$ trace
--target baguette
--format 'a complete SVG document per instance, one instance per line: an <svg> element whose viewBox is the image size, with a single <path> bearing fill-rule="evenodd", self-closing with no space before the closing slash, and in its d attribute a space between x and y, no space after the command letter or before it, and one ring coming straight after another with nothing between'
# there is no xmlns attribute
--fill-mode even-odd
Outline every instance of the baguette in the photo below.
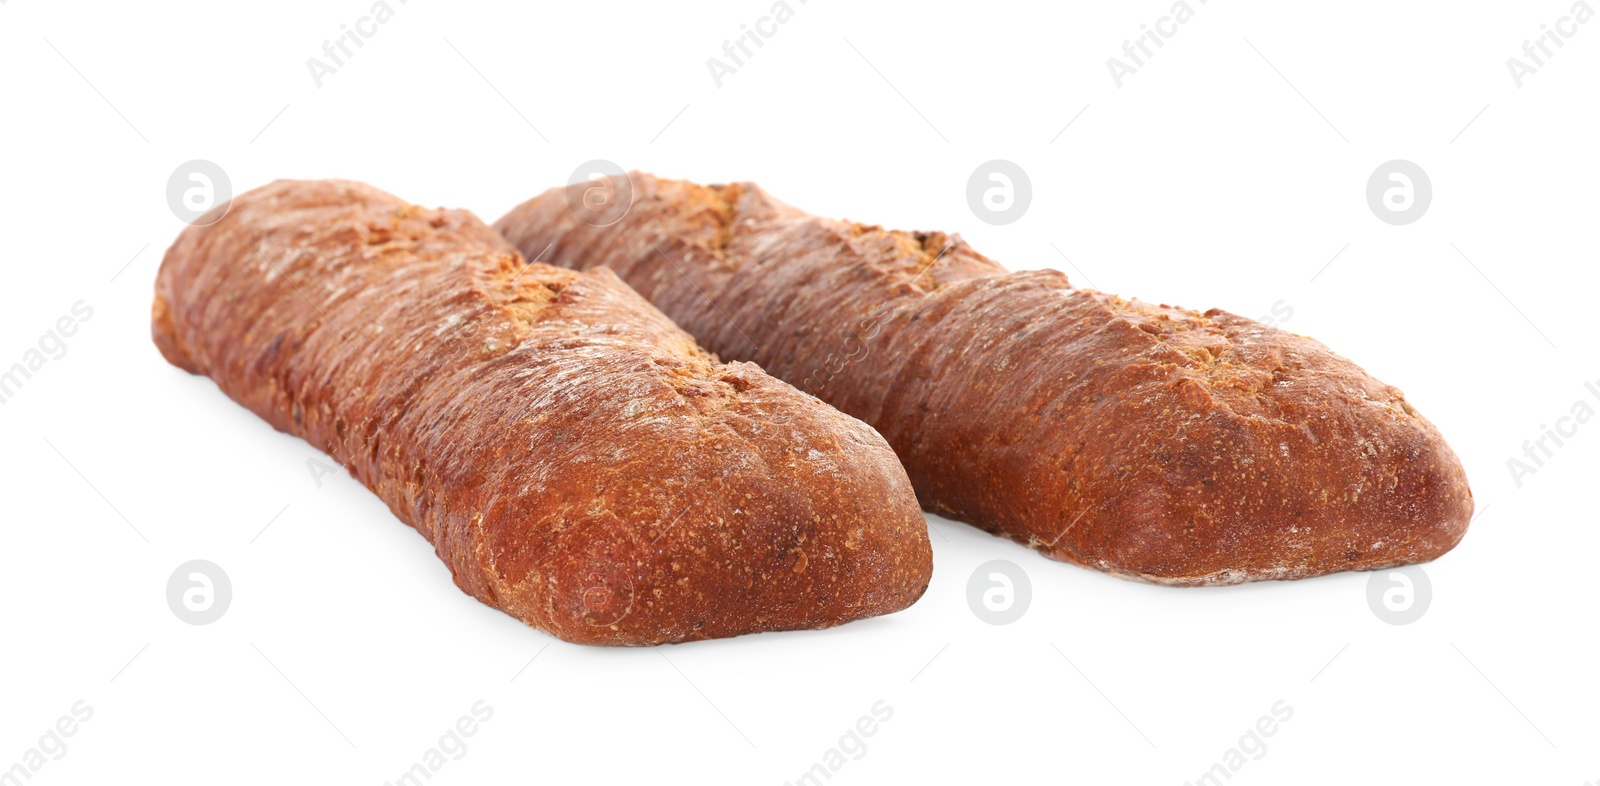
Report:
<svg viewBox="0 0 1600 786"><path fill-rule="evenodd" d="M167 252L158 275L153 312L154 343L173 365L212 378L223 392L273 425L329 453L431 543L463 592L571 643L649 645L777 630L822 628L903 609L922 595L932 571L926 524L903 470L884 440L870 428L744 363L722 364L608 271L578 272L525 262L508 243L467 211L422 209L358 182L282 180L239 197L220 221L186 229Z"/></svg>
<svg viewBox="0 0 1600 786"><path fill-rule="evenodd" d="M1313 340L1214 309L1203 313L1075 288L1055 270L1010 273L954 236L936 232L903 232L807 215L747 183L708 187L636 173L607 187L631 193L631 207L616 223L597 227L568 207L589 184L552 190L515 208L495 226L521 250L579 271L606 265L721 357L751 361L878 428L902 459L924 508L1021 542L1057 559L1135 579L1174 585L1210 585L1384 568L1434 559L1460 542L1474 505L1463 467L1438 432L1394 389Z"/></svg>

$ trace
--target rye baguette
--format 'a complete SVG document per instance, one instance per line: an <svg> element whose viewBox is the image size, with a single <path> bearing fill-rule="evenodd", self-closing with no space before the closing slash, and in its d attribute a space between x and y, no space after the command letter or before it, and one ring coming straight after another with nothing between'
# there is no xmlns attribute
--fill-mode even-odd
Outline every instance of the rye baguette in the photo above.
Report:
<svg viewBox="0 0 1600 786"><path fill-rule="evenodd" d="M552 190L513 209L495 227L525 252L573 269L610 268L714 352L753 363L878 428L904 462L923 507L1027 544L1050 557L1145 581L1192 586L1296 578L1432 560L1457 545L1474 509L1464 469L1437 430L1392 388L1317 342L1216 309L1204 313L1075 288L1057 271L1010 273L951 234L900 231L813 216L779 202L751 183L703 186L636 173L604 184L630 201L615 222L587 220L582 201L594 183Z"/></svg>
<svg viewBox="0 0 1600 786"><path fill-rule="evenodd" d="M905 608L924 592L932 568L926 525L903 470L887 444L872 429L744 363L723 365L608 271L582 273L526 262L512 247L469 212L424 209L362 184L342 181L281 181L242 195L214 225L186 228L162 260L153 309L153 339L170 363L213 379L223 392L270 423L332 455L432 544L462 590L536 628L576 643L614 645L657 644L773 630L821 628Z"/></svg>

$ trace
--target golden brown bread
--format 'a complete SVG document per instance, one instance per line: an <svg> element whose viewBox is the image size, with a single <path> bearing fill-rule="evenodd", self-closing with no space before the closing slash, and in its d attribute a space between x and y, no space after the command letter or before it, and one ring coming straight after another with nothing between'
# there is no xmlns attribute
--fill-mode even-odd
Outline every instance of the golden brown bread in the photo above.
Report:
<svg viewBox="0 0 1600 786"><path fill-rule="evenodd" d="M902 467L878 433L745 363L722 364L607 271L581 273L525 262L504 240L468 212L421 209L361 183L281 181L241 196L215 225L185 229L163 259L153 311L153 338L170 363L213 378L224 392L272 424L333 455L432 544L464 592L569 642L614 645L657 644L772 630L820 628L905 608L924 592L932 569L926 526Z"/></svg>
<svg viewBox="0 0 1600 786"><path fill-rule="evenodd" d="M924 507L1025 543L1051 557L1145 581L1189 585L1297 578L1431 560L1452 548L1464 534L1474 506L1463 468L1435 428L1389 387L1315 341L1215 309L1202 313L1073 288L1057 271L1009 273L952 235L902 232L815 217L778 202L752 184L703 186L633 173L630 212L611 226L592 226L570 210L567 190L555 189L515 208L495 226L521 249L556 264L581 270L606 265L721 357L749 360L875 426L903 460Z"/></svg>

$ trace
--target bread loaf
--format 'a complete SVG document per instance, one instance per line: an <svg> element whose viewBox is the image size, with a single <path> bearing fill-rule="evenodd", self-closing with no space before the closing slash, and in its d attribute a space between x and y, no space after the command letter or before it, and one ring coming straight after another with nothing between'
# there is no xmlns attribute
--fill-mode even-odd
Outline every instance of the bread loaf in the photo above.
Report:
<svg viewBox="0 0 1600 786"><path fill-rule="evenodd" d="M1464 469L1438 432L1400 393L1315 341L1215 309L1203 313L1075 288L1057 271L1010 273L950 234L898 231L811 216L779 202L751 183L705 187L636 173L610 186L631 196L631 208L615 224L595 226L568 207L583 185L553 190L513 209L495 227L525 252L576 270L607 266L720 356L751 361L878 428L901 457L925 508L1022 542L1053 558L1150 582L1195 586L1302 577L1432 560L1457 545L1474 508Z"/></svg>
<svg viewBox="0 0 1600 786"><path fill-rule="evenodd" d="M775 630L820 628L905 608L923 593L932 571L926 524L895 454L874 430L744 363L721 364L607 270L581 273L525 262L508 243L467 211L421 209L358 182L279 182L241 196L216 224L186 229L162 260L153 310L154 340L170 363L214 379L222 391L270 423L329 453L430 542L464 592L556 637L583 644L644 645Z"/></svg>

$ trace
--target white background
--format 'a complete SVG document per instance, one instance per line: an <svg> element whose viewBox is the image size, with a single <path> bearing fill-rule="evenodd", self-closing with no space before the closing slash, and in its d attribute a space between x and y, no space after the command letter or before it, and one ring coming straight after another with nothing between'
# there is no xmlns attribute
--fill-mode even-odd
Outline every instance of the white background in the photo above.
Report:
<svg viewBox="0 0 1600 786"><path fill-rule="evenodd" d="M811 0L718 89L704 62L769 10L770 2L500 4L411 0L318 89L304 62L370 9L368 1L73 3L0 3L1 366L13 364L80 299L94 316L0 411L5 542L0 552L0 768L12 766L79 699L95 713L29 783L374 783L398 778L478 699L495 713L429 783L660 782L781 784L799 777L880 699L894 713L828 783L1187 783L1203 774L1281 699L1295 714L1228 783L1582 783L1600 778L1595 582L1600 419L1586 425L1518 488L1505 463L1571 407L1600 376L1594 333L1600 21L1587 23L1518 88L1504 62L1570 9L1567 0L1499 4L1194 2L1194 17L1118 89L1105 63L1171 7L1166 0L1111 4L869 4ZM1013 269L1060 267L1078 284L1150 300L1264 316L1280 301L1294 311L1284 328L1314 336L1399 388L1441 429L1466 464L1481 512L1459 549L1429 566L1433 604L1416 624L1389 626L1368 609L1366 573L1215 589L1146 587L1055 562L961 524L930 517L936 570L927 595L907 612L837 628L638 650L588 649L556 641L457 592L427 543L343 473L314 482L306 463L319 455L163 361L147 337L152 281L162 252L182 227L165 202L167 176L196 157L219 163L239 192L285 176L359 178L421 204L468 207L489 221L595 158L702 183L746 179L811 212L904 228L952 230ZM178 621L163 598L172 569L194 557L215 561L232 577L234 599L222 620L201 628ZM964 599L969 574L987 559L1013 560L1032 578L1033 604L1018 623L998 628L977 620ZM990 227L967 207L965 181L982 161L1011 159L1030 173L1035 198L1020 222ZM1377 221L1363 196L1369 174L1400 157L1430 174L1435 198L1421 221L1400 228Z"/></svg>

